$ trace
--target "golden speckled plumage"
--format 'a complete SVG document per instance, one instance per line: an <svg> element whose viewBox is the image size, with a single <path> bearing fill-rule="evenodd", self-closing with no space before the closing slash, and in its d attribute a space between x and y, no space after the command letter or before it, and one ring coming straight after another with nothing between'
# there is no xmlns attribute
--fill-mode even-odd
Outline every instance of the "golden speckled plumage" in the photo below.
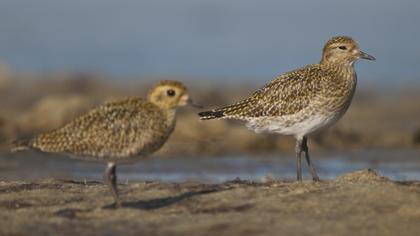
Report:
<svg viewBox="0 0 420 236"><path fill-rule="evenodd" d="M294 114L308 107L311 102L324 100L328 106L323 106L323 104L317 104L321 110L325 109L335 111L339 109L353 93L356 82L356 78L352 68L338 68L331 65L315 64L284 74L280 76L259 90L252 94L249 98L230 106L213 110L214 113L223 112L223 118L231 118L247 120L258 117L268 117L289 115ZM206 116L202 116L201 119L206 119Z"/></svg>
<svg viewBox="0 0 420 236"><path fill-rule="evenodd" d="M312 122L313 117L323 117L328 121L320 126L325 127L339 119L349 106L355 90L357 79L354 69L354 61L360 58L360 51L356 42L348 36L338 36L331 39L325 44L322 58L320 63L306 66L281 75L274 80L252 94L249 98L229 106L199 113L201 120L220 118L220 119L235 119L247 122L247 126L257 132L273 132L302 137L320 128L316 122ZM321 118L319 122L323 122Z"/></svg>
<svg viewBox="0 0 420 236"><path fill-rule="evenodd" d="M37 136L24 142L20 142L20 146L24 146L46 152L65 153L74 155L79 158L117 162L126 160L136 156L143 156L152 153L161 147L166 141L173 130L175 125L175 107L179 105L185 105L188 98L186 87L181 83L177 81L161 81L150 90L147 101L140 98L127 98L122 100L109 102L95 108L60 128ZM167 89L176 91L175 96L169 97L166 93Z"/></svg>
<svg viewBox="0 0 420 236"><path fill-rule="evenodd" d="M244 121L249 128L256 132L269 132L295 136L297 140L296 149L298 161L298 171L297 175L298 181L302 179L300 167L301 152L304 152L314 180L319 180L315 170L309 159L308 149L306 145L307 135L317 130L330 126L340 119L350 105L356 86L357 78L354 68L355 61L361 58L371 60L375 58L361 51L356 41L346 36L338 36L330 39L325 45L320 63L306 66L281 75L274 80L255 92L248 98L232 105L199 113L200 119L204 120L215 119L234 119Z"/></svg>
<svg viewBox="0 0 420 236"><path fill-rule="evenodd" d="M188 96L186 87L182 83L175 81L162 81L151 89L146 100L139 98L128 98L117 101L109 102L95 108L60 128L34 137L30 139L16 141L15 151L30 148L37 149L44 152L65 153L81 159L97 160L109 162L105 172L104 177L112 192L116 205L120 206L116 184L116 162L123 162L155 152L167 141L175 126L175 110L177 106L182 106L192 102Z"/></svg>
<svg viewBox="0 0 420 236"><path fill-rule="evenodd" d="M174 111L161 109L154 104L139 98L128 98L123 100L106 103L77 118L63 127L48 133L42 134L32 139L29 143L30 147L38 149L44 152L67 153L90 158L111 161L117 161L127 159L128 157L145 155L154 152L163 145L169 136L173 129L175 124L175 116Z"/></svg>

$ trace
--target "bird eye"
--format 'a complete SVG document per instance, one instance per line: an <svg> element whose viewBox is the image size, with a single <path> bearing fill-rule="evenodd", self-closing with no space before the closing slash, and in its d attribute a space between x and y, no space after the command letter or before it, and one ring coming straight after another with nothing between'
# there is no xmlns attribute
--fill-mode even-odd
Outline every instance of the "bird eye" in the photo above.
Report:
<svg viewBox="0 0 420 236"><path fill-rule="evenodd" d="M167 95L170 96L174 96L175 95L175 91L173 89L169 89L168 91L167 89Z"/></svg>
<svg viewBox="0 0 420 236"><path fill-rule="evenodd" d="M339 46L338 48L342 50L346 50L348 48L345 46Z"/></svg>

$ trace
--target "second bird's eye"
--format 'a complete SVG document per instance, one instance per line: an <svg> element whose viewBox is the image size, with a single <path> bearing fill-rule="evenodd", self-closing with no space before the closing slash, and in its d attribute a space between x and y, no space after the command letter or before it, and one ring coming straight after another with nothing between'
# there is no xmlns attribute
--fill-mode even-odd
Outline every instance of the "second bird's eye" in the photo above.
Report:
<svg viewBox="0 0 420 236"><path fill-rule="evenodd" d="M167 95L170 96L174 96L175 95L175 91L173 89L169 89L168 91L167 89Z"/></svg>
<svg viewBox="0 0 420 236"><path fill-rule="evenodd" d="M345 46L339 46L338 48L342 50L346 50L348 48Z"/></svg>

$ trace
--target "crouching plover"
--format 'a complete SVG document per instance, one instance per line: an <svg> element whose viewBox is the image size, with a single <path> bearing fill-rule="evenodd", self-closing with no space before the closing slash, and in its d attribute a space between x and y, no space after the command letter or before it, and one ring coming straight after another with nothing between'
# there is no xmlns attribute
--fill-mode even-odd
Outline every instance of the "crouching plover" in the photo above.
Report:
<svg viewBox="0 0 420 236"><path fill-rule="evenodd" d="M303 151L313 179L318 182L319 178L314 167L310 160L307 142L307 136L314 131L330 126L340 119L349 107L356 87L357 78L353 63L359 59L375 60L375 58L361 51L356 41L346 36L338 36L330 39L325 45L320 63L309 65L281 75L265 86L252 94L249 98L229 106L199 113L200 119L204 120L215 119L232 119L244 121L247 127L256 132L269 132L287 135L292 135L296 138L297 180L302 181L301 162L301 155Z"/></svg>
<svg viewBox="0 0 420 236"><path fill-rule="evenodd" d="M62 127L53 131L39 135L29 139L15 141L14 151L26 149L36 149L43 152L64 153L73 155L77 158L84 160L94 160L108 162L104 175L104 179L111 191L115 201L115 207L120 205L117 188L116 163L132 161L157 151L167 140L175 128L176 107L192 104L187 92L187 88L182 83L175 81L162 81L151 89L146 100L139 98L129 98L104 104L75 119Z"/></svg>

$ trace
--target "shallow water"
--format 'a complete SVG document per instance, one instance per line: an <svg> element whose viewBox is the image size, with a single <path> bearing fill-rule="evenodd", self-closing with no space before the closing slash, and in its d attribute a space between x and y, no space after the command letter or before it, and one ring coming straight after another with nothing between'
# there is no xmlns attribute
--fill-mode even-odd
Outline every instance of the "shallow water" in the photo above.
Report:
<svg viewBox="0 0 420 236"><path fill-rule="evenodd" d="M170 158L154 157L147 158L133 164L125 165L119 165L117 173L120 181L153 180L172 182L194 181L209 182L220 182L238 178L248 180L263 181L268 178L279 179L295 179L296 172L294 154L283 153L278 155L258 156L229 156L207 157L174 157ZM380 174L395 180L420 180L420 150L358 150L357 151L314 153L312 158L321 179L331 179L348 172L369 168L377 170ZM62 156L50 155L38 153L27 152L14 154L1 154L0 159L0 178L10 180L21 180L45 178L57 178L81 180L101 180L105 164L70 159ZM304 177L309 179L308 171L303 158L303 169Z"/></svg>

